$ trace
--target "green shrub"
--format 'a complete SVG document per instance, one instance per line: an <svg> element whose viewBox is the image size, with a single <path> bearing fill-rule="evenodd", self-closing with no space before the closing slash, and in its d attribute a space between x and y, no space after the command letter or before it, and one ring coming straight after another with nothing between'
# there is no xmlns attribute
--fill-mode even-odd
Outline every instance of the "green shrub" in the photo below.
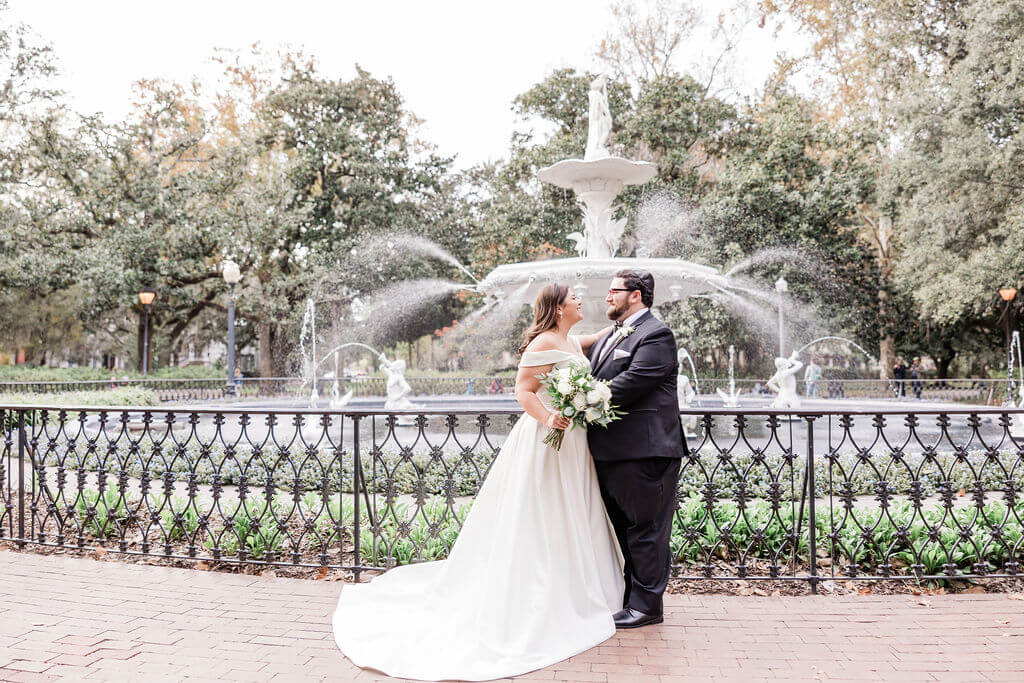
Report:
<svg viewBox="0 0 1024 683"><path fill-rule="evenodd" d="M157 406L159 402L156 393L149 389L138 386L126 386L92 391L80 391L57 393L12 393L0 394L0 406L38 405L55 406L140 407Z"/></svg>
<svg viewBox="0 0 1024 683"><path fill-rule="evenodd" d="M101 539L117 535L120 530L120 522L125 518L125 509L124 500L120 492L115 489L106 489L102 496L97 490L85 488L79 491L74 504L75 514L79 527L87 530L95 537Z"/></svg>
<svg viewBox="0 0 1024 683"><path fill-rule="evenodd" d="M371 528L361 544L360 555L363 561L371 565L390 563L401 565L419 561L432 561L447 557L470 510L470 505L462 505L456 508L449 508L442 500L430 500L420 508L413 508L401 503L396 503L378 519L377 529Z"/></svg>
<svg viewBox="0 0 1024 683"><path fill-rule="evenodd" d="M974 507L958 509L951 516L934 509L917 513L909 501L900 501L885 514L879 510L854 510L849 513L839 510L818 509L815 520L818 551L833 558L839 571L845 572L850 565L856 565L858 573L872 573L882 564L911 567L922 574L946 574L950 564L956 573L973 572L973 564L985 563L988 571L996 570L1013 557L1020 561L1024 548L1021 542L1024 530L1018 520L1024 519L1024 503L1013 512L1001 500L987 503L980 514ZM796 514L788 504L774 513L766 501L749 502L743 512L731 501L718 502L709 515L701 498L692 496L682 500L673 522L670 545L675 562L703 563L716 558L734 562L751 557L778 562L793 557L793 531ZM809 537L806 517L796 541L798 561L807 562ZM960 537L962 529L971 529L964 539Z"/></svg>
<svg viewBox="0 0 1024 683"><path fill-rule="evenodd" d="M67 368L56 368L21 365L0 365L0 382L60 382L83 381L107 381L112 377L134 379L191 379L226 378L227 374L224 366L195 365L180 367L159 367L147 375L143 375L133 369L108 370L100 368L77 367Z"/></svg>
<svg viewBox="0 0 1024 683"><path fill-rule="evenodd" d="M240 549L244 549L248 557L255 560L274 560L285 538L283 526L282 507L276 500L247 499L228 520L223 530L213 538L209 539L206 544L207 549L217 555L230 557L239 554Z"/></svg>
<svg viewBox="0 0 1024 683"><path fill-rule="evenodd" d="M160 523L165 541L169 543L186 539L193 540L199 527L199 516L194 503L183 497L175 496L170 500L151 495L149 499L150 509L159 516Z"/></svg>
<svg viewBox="0 0 1024 683"><path fill-rule="evenodd" d="M326 498L323 493L310 491L304 494L301 499L300 514L310 534L312 545L324 548L341 543L346 533L351 536L354 522L354 503L350 494L342 496L337 493L328 493ZM365 525L369 517L364 505L360 512L361 521Z"/></svg>

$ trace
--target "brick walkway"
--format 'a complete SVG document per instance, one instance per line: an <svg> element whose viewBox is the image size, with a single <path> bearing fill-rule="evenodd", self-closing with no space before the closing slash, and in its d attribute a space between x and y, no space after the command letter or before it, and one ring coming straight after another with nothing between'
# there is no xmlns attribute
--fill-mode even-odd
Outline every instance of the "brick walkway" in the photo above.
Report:
<svg viewBox="0 0 1024 683"><path fill-rule="evenodd" d="M377 680L383 677L354 668L334 647L329 621L342 583L236 575L0 550L0 680L50 680L58 678L100 680ZM951 596L734 597L726 596L669 596L666 624L623 633L587 653L522 678L531 680L598 681L812 680L1024 680L1024 601L1005 595L974 594Z"/></svg>

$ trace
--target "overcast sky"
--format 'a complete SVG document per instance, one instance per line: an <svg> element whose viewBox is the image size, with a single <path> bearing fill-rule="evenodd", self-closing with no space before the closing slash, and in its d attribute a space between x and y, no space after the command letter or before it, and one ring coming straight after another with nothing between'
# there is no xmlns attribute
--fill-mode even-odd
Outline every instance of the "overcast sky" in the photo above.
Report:
<svg viewBox="0 0 1024 683"><path fill-rule="evenodd" d="M136 79L161 77L185 83L194 75L211 78L221 70L209 63L215 47L243 49L258 41L268 48L291 44L318 58L322 74L335 78L351 78L356 62L377 77L391 76L412 111L426 122L420 134L446 155L457 155L457 167L505 156L516 121L510 109L512 99L559 67L595 68L594 52L602 37L614 26L608 3L603 0L519 0L499 3L488 0L273 0L177 0L169 4L131 0L10 0L9 21L24 22L53 46L62 72L60 84L78 111L120 117L128 110L132 84ZM781 43L768 28L759 29L754 22L745 30L731 68L736 94L751 95L763 83ZM702 35L680 57L682 68L717 51ZM734 4L731 0L704 0L709 23L719 11Z"/></svg>

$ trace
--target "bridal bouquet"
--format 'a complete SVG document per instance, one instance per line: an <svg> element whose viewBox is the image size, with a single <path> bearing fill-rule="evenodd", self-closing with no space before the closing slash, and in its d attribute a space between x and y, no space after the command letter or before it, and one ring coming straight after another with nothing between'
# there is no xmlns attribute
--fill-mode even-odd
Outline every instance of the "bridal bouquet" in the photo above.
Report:
<svg viewBox="0 0 1024 683"><path fill-rule="evenodd" d="M572 364L538 376L552 400L553 407L571 422L567 430L551 429L542 442L551 445L556 451L560 449L565 432L579 426L584 426L590 423L605 425L620 418L621 414L610 402L611 392L607 381L598 380L593 377L587 368L576 364Z"/></svg>

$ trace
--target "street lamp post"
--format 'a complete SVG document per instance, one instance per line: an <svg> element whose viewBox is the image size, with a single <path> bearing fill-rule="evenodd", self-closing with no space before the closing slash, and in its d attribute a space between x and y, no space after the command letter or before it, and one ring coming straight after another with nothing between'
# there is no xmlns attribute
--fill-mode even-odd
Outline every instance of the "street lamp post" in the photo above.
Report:
<svg viewBox="0 0 1024 683"><path fill-rule="evenodd" d="M1017 293L1018 289L1006 287L998 290L999 295L1004 302L1004 313L1007 344L1009 346L1012 335L1012 315L1013 311L1011 303Z"/></svg>
<svg viewBox="0 0 1024 683"><path fill-rule="evenodd" d="M1004 302L1004 310L1003 315L1006 335L1007 353L1007 376L1009 400L1012 402L1016 400L1015 382L1013 376L1014 345L1013 344L1014 310L1012 306L1012 301L1017 293L1017 288L1005 287L998 290L999 295Z"/></svg>
<svg viewBox="0 0 1024 683"><path fill-rule="evenodd" d="M150 286L144 286L138 293L138 297L144 312L143 338L142 361L142 374L147 376L150 370L149 363L149 314L151 305L155 298L155 292Z"/></svg>
<svg viewBox="0 0 1024 683"><path fill-rule="evenodd" d="M779 348L778 357L785 358L784 309L784 295L788 290L788 284L786 280L780 277L775 284L775 288L779 295L778 304L778 326Z"/></svg>
<svg viewBox="0 0 1024 683"><path fill-rule="evenodd" d="M229 396L236 396L237 388L235 381L235 340L234 307L234 287L241 279L241 274L238 265L228 258L223 262L222 275L229 288L228 317L227 362L228 377L225 392Z"/></svg>

